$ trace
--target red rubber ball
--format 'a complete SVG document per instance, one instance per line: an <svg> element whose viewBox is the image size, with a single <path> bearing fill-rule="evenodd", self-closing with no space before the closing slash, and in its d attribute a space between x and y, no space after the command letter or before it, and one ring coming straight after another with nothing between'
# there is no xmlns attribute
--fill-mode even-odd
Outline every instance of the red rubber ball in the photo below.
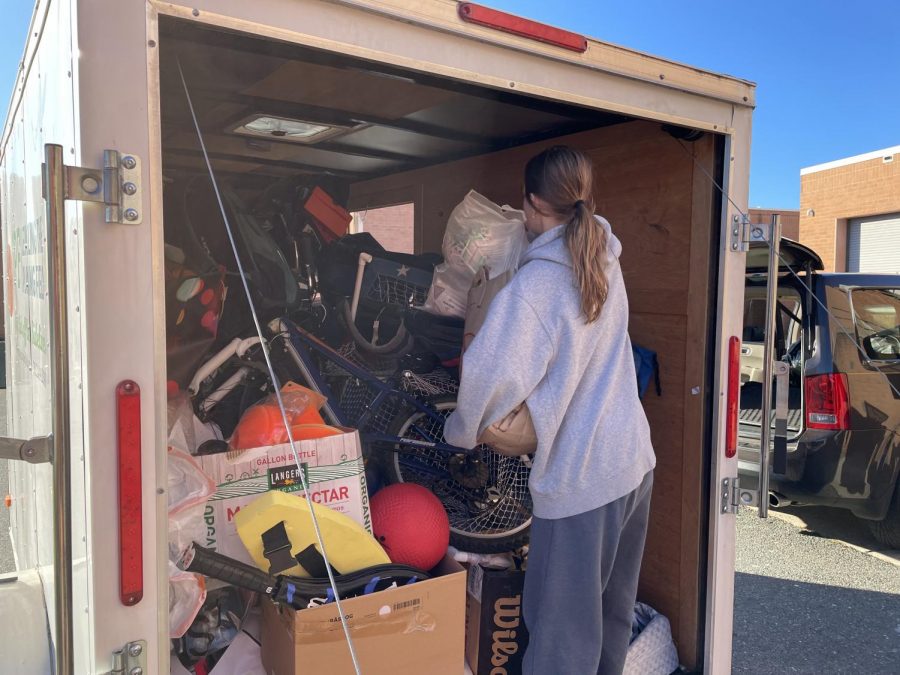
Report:
<svg viewBox="0 0 900 675"><path fill-rule="evenodd" d="M411 483L398 483L387 486L376 493L371 500L371 513L374 535L394 563L408 565L427 571L436 566L445 555L449 544L449 522L447 514L439 499L425 487Z"/></svg>

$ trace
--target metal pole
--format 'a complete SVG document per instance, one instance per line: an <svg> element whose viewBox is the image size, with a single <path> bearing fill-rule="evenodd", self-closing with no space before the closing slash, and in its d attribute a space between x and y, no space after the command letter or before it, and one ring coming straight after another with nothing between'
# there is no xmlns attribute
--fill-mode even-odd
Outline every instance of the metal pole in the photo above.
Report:
<svg viewBox="0 0 900 675"><path fill-rule="evenodd" d="M45 161L43 179L47 226L51 361L52 438L53 456L53 520L55 603L55 675L72 675L74 671L72 605L71 492L71 471L69 449L69 374L66 261L65 238L66 230L64 204L65 196L65 171L62 146L47 144L45 148Z"/></svg>
<svg viewBox="0 0 900 675"><path fill-rule="evenodd" d="M769 231L769 255L767 281L766 323L765 328L763 385L762 390L762 414L760 434L759 499L759 518L767 518L769 502L769 465L771 436L772 392L774 373L775 339L775 323L777 319L777 299L781 229L780 219L779 215L773 215Z"/></svg>

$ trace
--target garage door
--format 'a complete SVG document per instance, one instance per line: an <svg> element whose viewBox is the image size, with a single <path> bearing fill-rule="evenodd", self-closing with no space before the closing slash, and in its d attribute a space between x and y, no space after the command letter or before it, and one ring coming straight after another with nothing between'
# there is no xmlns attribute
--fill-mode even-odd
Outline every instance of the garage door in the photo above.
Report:
<svg viewBox="0 0 900 675"><path fill-rule="evenodd" d="M900 212L881 216L855 219L848 222L847 272L900 273Z"/></svg>

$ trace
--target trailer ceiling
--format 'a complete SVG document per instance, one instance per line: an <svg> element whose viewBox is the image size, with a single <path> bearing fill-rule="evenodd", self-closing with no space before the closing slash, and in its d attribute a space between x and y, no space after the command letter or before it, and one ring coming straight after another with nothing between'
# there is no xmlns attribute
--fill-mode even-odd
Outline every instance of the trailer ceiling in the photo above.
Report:
<svg viewBox="0 0 900 675"><path fill-rule="evenodd" d="M164 18L160 24L160 68L163 151L167 169L203 170L204 165L178 71L180 60L211 158L218 171L263 180L300 174L329 175L354 182L628 121L626 117L456 81L327 52ZM257 115L294 119L316 124L349 128L346 132L306 145L276 137L247 137L234 132L234 127Z"/></svg>

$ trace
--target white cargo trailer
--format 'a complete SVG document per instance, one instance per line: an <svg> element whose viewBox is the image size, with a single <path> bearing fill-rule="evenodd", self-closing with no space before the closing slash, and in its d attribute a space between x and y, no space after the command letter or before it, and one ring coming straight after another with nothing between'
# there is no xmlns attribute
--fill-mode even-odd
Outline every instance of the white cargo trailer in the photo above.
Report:
<svg viewBox="0 0 900 675"><path fill-rule="evenodd" d="M19 457L10 467L11 529L21 582L37 578L44 602L25 606L50 631L2 636L4 663L56 665L59 673L102 673L114 668L113 654L148 673L169 672L166 500L167 373L164 286L164 229L178 216L163 205L164 176L169 172L206 172L179 78L179 62L197 107L213 166L251 196L283 176L322 174L345 189L352 212L402 203L413 204L415 251L438 251L448 213L472 187L499 203L520 203L522 164L536 151L556 142L576 146L596 161L596 203L623 243L622 265L629 294L632 337L660 355L662 394L644 400L659 461L639 596L669 617L683 665L715 674L730 671L735 547L736 387L744 286L744 234L738 209L746 211L754 84L450 0L195 0L189 5L157 0L38 0L0 146L0 222L3 238L9 436L3 453ZM329 132L306 144L245 135L240 127L262 116L311 122ZM132 470L119 472L120 456Z"/></svg>

